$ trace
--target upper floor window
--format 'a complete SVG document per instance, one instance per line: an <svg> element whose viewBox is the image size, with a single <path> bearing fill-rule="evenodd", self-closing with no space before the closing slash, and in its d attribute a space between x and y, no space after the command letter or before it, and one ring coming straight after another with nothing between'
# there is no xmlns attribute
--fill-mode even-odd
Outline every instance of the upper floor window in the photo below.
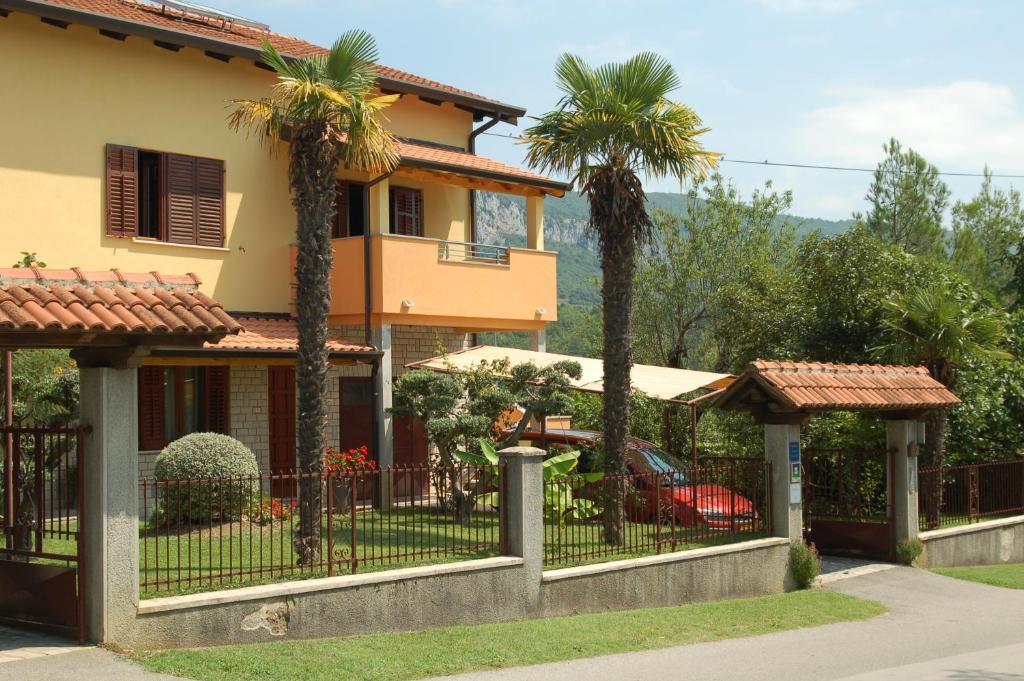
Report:
<svg viewBox="0 0 1024 681"><path fill-rule="evenodd" d="M106 232L108 236L132 238L140 237L180 244L220 247L224 245L225 217L224 162L220 160L150 151L118 145L106 145Z"/></svg>
<svg viewBox="0 0 1024 681"><path fill-rule="evenodd" d="M389 196L390 202L390 212L389 227L390 233L413 236L423 236L422 212L423 202L421 190L402 187L391 187Z"/></svg>
<svg viewBox="0 0 1024 681"><path fill-rule="evenodd" d="M367 222L364 197L366 192L365 185L341 180L336 181L335 218L332 228L332 238L340 238L352 236L362 236Z"/></svg>

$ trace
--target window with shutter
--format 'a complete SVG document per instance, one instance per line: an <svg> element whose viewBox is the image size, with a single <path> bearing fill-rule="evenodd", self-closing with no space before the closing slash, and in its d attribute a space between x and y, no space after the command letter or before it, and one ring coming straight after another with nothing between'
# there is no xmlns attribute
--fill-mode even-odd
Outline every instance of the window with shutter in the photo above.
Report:
<svg viewBox="0 0 1024 681"><path fill-rule="evenodd" d="M164 421L165 407L165 371L163 367L155 366L145 366L138 370L139 432L139 446L141 450L153 450L162 449L165 445L165 425Z"/></svg>
<svg viewBox="0 0 1024 681"><path fill-rule="evenodd" d="M341 238L349 236L349 228L348 185L345 181L339 180L336 182L335 195L335 215L332 227L332 238Z"/></svg>
<svg viewBox="0 0 1024 681"><path fill-rule="evenodd" d="M138 150L132 147L107 144L106 149L106 235L111 236L129 238L136 235L139 218L138 191Z"/></svg>
<svg viewBox="0 0 1024 681"><path fill-rule="evenodd" d="M207 367L205 373L205 392L204 401L206 429L211 432L229 434L229 367Z"/></svg>
<svg viewBox="0 0 1024 681"><path fill-rule="evenodd" d="M401 187L391 187L390 192L390 231L395 234L414 236L423 236L422 221L422 194L420 190Z"/></svg>

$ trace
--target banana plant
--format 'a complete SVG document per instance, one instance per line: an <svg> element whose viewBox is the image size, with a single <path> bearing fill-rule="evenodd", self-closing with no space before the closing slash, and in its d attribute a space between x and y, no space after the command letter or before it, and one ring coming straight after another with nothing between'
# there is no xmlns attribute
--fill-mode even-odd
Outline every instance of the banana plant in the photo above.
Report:
<svg viewBox="0 0 1024 681"><path fill-rule="evenodd" d="M600 480L603 476L601 472L583 473L576 471L579 461L580 453L575 451L561 453L546 459L542 465L544 485L544 511L547 518L563 528L567 519L586 520L601 514L601 508L592 500L578 497L573 493L578 489ZM497 481L500 474L498 452L491 441L480 439L481 454L469 452L456 452L456 458L465 463L488 468L489 479ZM493 507L498 507L499 494L496 490L477 496L477 500Z"/></svg>

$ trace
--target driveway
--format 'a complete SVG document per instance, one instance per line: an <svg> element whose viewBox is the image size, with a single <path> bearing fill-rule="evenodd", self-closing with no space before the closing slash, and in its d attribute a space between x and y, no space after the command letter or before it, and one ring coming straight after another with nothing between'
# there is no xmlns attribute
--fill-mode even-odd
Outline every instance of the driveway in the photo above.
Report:
<svg viewBox="0 0 1024 681"><path fill-rule="evenodd" d="M710 643L449 677L448 681L544 681L577 679L616 681L691 678L707 681L763 680L930 681L1024 681L1024 591L1003 589L943 577L914 568L837 563L830 565L831 572L822 588L883 602L890 612L873 620L848 623Z"/></svg>

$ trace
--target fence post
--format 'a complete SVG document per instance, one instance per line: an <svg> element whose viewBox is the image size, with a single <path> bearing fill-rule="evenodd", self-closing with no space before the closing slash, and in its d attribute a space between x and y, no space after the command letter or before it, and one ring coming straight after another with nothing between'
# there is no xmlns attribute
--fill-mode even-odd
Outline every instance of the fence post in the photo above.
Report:
<svg viewBox="0 0 1024 681"><path fill-rule="evenodd" d="M801 477L800 426L793 424L765 424L765 459L770 463L771 478L769 482L771 503L771 526L773 535L794 540L803 539L803 525Z"/></svg>
<svg viewBox="0 0 1024 681"><path fill-rule="evenodd" d="M886 425L887 448L893 451L891 469L889 473L890 485L890 501L894 526L894 543L904 540L916 540L919 530L918 467L917 451L918 447L918 426L916 421L906 420L887 420ZM938 474L941 483L941 470Z"/></svg>
<svg viewBox="0 0 1024 681"><path fill-rule="evenodd" d="M543 556L544 531L543 516L543 474L542 467L545 451L530 447L514 447L499 451L499 460L503 465L502 474L505 478L502 485L506 494L499 500L504 516L502 544L510 555L523 557L525 563L526 581L527 612L539 607Z"/></svg>

